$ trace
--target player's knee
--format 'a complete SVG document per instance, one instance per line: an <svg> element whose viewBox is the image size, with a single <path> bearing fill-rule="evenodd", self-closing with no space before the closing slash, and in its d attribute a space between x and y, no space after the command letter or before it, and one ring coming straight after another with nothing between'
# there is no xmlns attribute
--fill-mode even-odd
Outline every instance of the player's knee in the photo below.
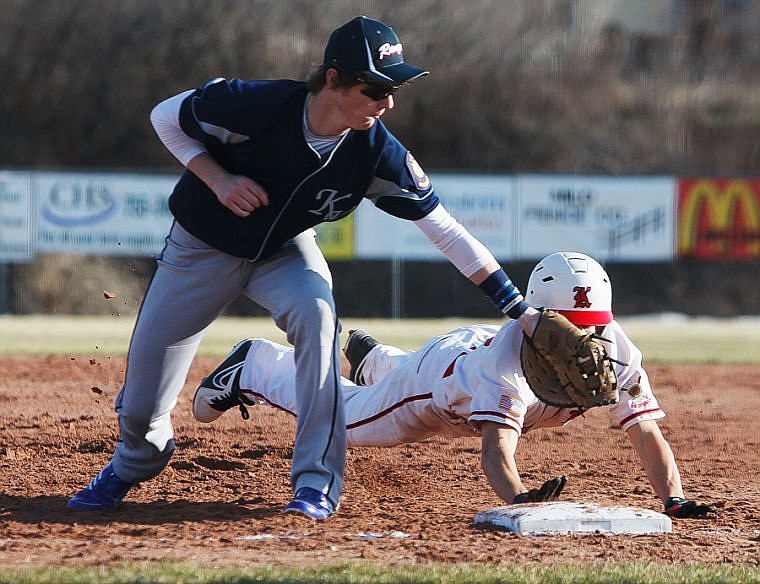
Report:
<svg viewBox="0 0 760 584"><path fill-rule="evenodd" d="M273 362L290 349L278 343L262 338L257 338L252 341L246 361L250 363L268 363Z"/></svg>
<svg viewBox="0 0 760 584"><path fill-rule="evenodd" d="M337 317L333 302L320 298L316 298L302 303L288 318L287 329L288 340L293 344L305 343L311 345L325 346L334 344L337 336Z"/></svg>

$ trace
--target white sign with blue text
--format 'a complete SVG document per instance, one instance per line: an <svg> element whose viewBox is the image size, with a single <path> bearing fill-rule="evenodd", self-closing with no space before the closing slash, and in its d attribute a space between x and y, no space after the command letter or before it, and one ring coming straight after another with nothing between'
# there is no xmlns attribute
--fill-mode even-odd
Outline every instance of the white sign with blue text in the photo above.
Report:
<svg viewBox="0 0 760 584"><path fill-rule="evenodd" d="M34 178L39 206L38 249L42 252L95 254L102 255L155 255L160 252L172 221L167 202L177 178L118 174L66 173L35 173Z"/></svg>
<svg viewBox="0 0 760 584"><path fill-rule="evenodd" d="M32 260L34 254L34 223L33 200L29 173L0 172L0 262L20 262Z"/></svg>

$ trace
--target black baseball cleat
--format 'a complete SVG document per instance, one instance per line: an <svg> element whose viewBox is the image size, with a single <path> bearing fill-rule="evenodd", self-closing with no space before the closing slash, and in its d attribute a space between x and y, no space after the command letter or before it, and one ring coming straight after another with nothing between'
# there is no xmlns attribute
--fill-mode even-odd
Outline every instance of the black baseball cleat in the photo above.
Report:
<svg viewBox="0 0 760 584"><path fill-rule="evenodd" d="M365 385L361 374L368 354L374 347L380 344L375 338L368 334L366 330L362 329L356 329L354 330L349 330L349 335L343 348L343 352L350 365L349 379L357 385Z"/></svg>
<svg viewBox="0 0 760 584"><path fill-rule="evenodd" d="M203 379L195 394L193 402L193 415L200 422L209 423L215 420L228 410L234 407L239 407L243 419L249 419L249 414L246 407L255 405L255 400L246 394L245 390L241 390L240 383L240 377L247 354L253 342L253 339L245 339L236 345L217 369Z"/></svg>

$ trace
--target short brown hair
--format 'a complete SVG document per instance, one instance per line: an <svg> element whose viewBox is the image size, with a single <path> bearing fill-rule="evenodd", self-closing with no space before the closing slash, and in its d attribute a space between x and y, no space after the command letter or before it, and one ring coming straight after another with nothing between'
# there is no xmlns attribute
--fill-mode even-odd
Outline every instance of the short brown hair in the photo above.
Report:
<svg viewBox="0 0 760 584"><path fill-rule="evenodd" d="M325 87L326 83L326 73L331 68L335 69L338 73L336 86L347 88L361 83L357 76L337 68L322 64L311 71L306 77L305 82L308 90L312 93L317 93Z"/></svg>

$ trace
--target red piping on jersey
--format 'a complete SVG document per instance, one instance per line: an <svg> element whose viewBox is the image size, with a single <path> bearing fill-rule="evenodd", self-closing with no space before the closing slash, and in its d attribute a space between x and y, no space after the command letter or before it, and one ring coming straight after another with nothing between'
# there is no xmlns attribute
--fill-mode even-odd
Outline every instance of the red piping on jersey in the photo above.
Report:
<svg viewBox="0 0 760 584"><path fill-rule="evenodd" d="M637 412L629 416L620 422L619 425L622 428L626 423L635 418L641 416L661 412L661 408L656 408L654 409L646 410L639 412Z"/></svg>
<svg viewBox="0 0 760 584"><path fill-rule="evenodd" d="M492 411L474 411L470 413L470 418L475 415L484 416L489 416L496 417L507 420L511 420L522 428L522 424L512 417L504 414L500 412Z"/></svg>
<svg viewBox="0 0 760 584"><path fill-rule="evenodd" d="M404 405L413 402L428 399L432 399L432 392L429 393L408 397L401 401L370 417L356 422L351 423L346 425L346 429L349 430L372 422L386 415Z"/></svg>
<svg viewBox="0 0 760 584"><path fill-rule="evenodd" d="M454 358L445 371L442 377L443 378L445 378L453 374L454 368L457 360L462 356L467 355L467 352L463 352L458 355L458 356Z"/></svg>
<svg viewBox="0 0 760 584"><path fill-rule="evenodd" d="M432 392L408 397L403 400L368 418L346 425L346 429L352 429L372 422L384 416L405 404L426 399L432 399ZM248 390L242 390L247 394L258 398L275 408L288 413L297 417L296 413L269 400L261 394Z"/></svg>
<svg viewBox="0 0 760 584"><path fill-rule="evenodd" d="M442 378L448 377L453 374L454 368L456 363L459 358L463 356L469 354L465 351L456 356L449 365L443 374ZM483 343L484 346L489 346L495 337L488 337ZM475 350L479 347L475 345L470 347L470 352Z"/></svg>
<svg viewBox="0 0 760 584"><path fill-rule="evenodd" d="M519 434L524 432L523 425L521 422L514 418L506 415L500 412L490 411L475 411L470 414L470 418L468 418L468 423L473 424L480 430L482 423L489 420L478 419L474 420L471 417L476 415L481 416L486 416L495 417L503 420L502 424L506 427L510 428L518 432Z"/></svg>

